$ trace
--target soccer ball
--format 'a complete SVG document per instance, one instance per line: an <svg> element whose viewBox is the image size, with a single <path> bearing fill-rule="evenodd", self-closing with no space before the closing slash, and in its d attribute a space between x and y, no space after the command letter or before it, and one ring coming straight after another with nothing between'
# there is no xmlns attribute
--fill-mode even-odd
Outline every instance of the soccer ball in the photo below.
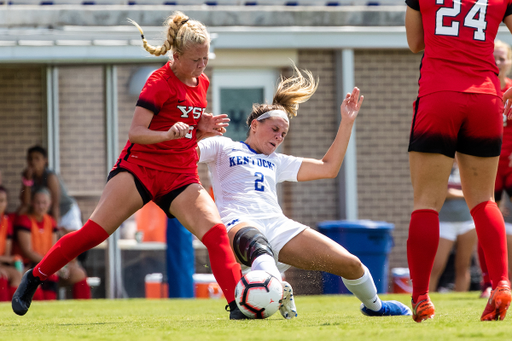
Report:
<svg viewBox="0 0 512 341"><path fill-rule="evenodd" d="M235 300L238 307L247 317L257 319L264 319L274 314L281 306L283 295L283 288L281 283L278 279L266 272L261 270L256 270L248 273L241 278L235 289Z"/></svg>

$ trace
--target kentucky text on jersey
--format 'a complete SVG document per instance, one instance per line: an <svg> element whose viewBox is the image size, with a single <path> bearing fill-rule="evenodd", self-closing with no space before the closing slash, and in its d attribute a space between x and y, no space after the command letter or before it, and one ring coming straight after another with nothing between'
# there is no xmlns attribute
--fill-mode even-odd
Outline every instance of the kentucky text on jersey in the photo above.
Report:
<svg viewBox="0 0 512 341"><path fill-rule="evenodd" d="M270 169L273 170L275 169L275 164L269 161L257 158L256 159L248 156L232 156L234 157L229 157L230 167L241 165L251 164L257 166Z"/></svg>

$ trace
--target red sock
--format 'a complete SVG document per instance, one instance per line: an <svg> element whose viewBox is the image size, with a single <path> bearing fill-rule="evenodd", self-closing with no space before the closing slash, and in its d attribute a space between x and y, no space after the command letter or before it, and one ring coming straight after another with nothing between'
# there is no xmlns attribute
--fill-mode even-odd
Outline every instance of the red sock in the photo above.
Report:
<svg viewBox="0 0 512 341"><path fill-rule="evenodd" d="M86 279L81 280L83 281L78 282L73 285L73 298L76 299L91 299L91 291Z"/></svg>
<svg viewBox="0 0 512 341"><path fill-rule="evenodd" d="M12 300L12 298L17 288L18 287L9 287L10 300Z"/></svg>
<svg viewBox="0 0 512 341"><path fill-rule="evenodd" d="M507 252L506 235L503 216L495 202L491 201L487 201L479 204L470 211L474 221L479 242L484 252L489 275L494 290L500 280L504 280L508 281L508 263Z"/></svg>
<svg viewBox="0 0 512 341"><path fill-rule="evenodd" d="M202 240L203 244L207 247L212 271L218 283L221 288L228 303L234 301L234 290L241 277L241 270L240 266L236 261L233 253L231 249L225 226L222 224L218 224L213 227L203 236Z"/></svg>
<svg viewBox="0 0 512 341"><path fill-rule="evenodd" d="M82 253L98 245L109 237L108 233L99 225L92 220L88 220L82 228L74 232L67 234L56 242L57 243L52 247L41 261L36 266L33 271L33 275L38 277L43 280L60 269L70 261Z"/></svg>
<svg viewBox="0 0 512 341"><path fill-rule="evenodd" d="M482 275L482 281L484 286L491 283L491 282L488 271L483 249L480 242L478 242L477 247L478 257Z"/></svg>
<svg viewBox="0 0 512 341"><path fill-rule="evenodd" d="M412 300L417 303L418 296L428 293L430 277L439 242L439 214L434 210L426 209L412 211L409 229L409 233L407 243L407 254L411 280L413 285Z"/></svg>
<svg viewBox="0 0 512 341"><path fill-rule="evenodd" d="M0 300L1 302L5 302L9 301L9 289L8 282L7 278L1 277L0 278Z"/></svg>

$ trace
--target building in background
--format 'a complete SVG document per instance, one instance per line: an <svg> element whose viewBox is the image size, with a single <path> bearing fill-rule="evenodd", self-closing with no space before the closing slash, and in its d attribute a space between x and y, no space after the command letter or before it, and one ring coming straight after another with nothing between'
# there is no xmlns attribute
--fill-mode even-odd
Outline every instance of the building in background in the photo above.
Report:
<svg viewBox="0 0 512 341"><path fill-rule="evenodd" d="M4 184L11 192L10 210L16 207L26 148L35 144L42 144L49 149L50 166L61 174L87 219L99 199L107 174L124 145L139 91L151 72L165 63L167 58L150 56L142 49L139 32L126 19L135 19L144 29L146 38L154 45L162 44L162 22L176 9L206 24L213 36L212 51L215 56L209 63L207 74L211 81L207 110L216 114L228 113L232 120L227 136L239 139L245 138L245 119L253 102L270 101L279 74L290 74L292 60L299 68L310 69L319 80L319 90L307 103L301 104L298 117L290 121L293 126L281 150L292 155L321 158L337 132L340 105L345 93L357 85L365 96L365 102L355 125L355 132L340 175L336 179L282 185L282 206L287 216L313 227L320 221L344 219L366 219L384 221L396 224L393 234L395 245L390 256L390 267L407 267L406 246L408 223L412 206L412 191L409 176L407 148L413 103L416 97L421 55L414 55L408 50L404 28L405 4L396 1L380 2L394 6L352 6L369 3L361 0L347 2L309 1L253 1L257 6L247 6L245 1L185 1L166 2L153 0L129 2L100 0L89 6L75 0L42 1L14 0L0 8L0 163ZM293 270L286 274L292 285L295 277L308 276L311 280L294 284L297 293L320 293L322 288L319 274ZM499 39L511 43L510 34L500 33ZM202 179L208 183L206 168L201 168Z"/></svg>

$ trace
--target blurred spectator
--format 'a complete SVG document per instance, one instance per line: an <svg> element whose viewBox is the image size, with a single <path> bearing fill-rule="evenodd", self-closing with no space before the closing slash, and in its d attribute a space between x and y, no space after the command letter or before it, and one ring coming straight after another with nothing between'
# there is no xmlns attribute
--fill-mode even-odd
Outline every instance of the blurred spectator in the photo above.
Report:
<svg viewBox="0 0 512 341"><path fill-rule="evenodd" d="M455 245L455 291L469 291L471 277L470 272L471 260L477 240L476 230L472 217L465 201L461 186L459 171L455 158L454 166L448 182L448 188L446 200L439 213L440 227L440 235L439 244L431 274L429 291L433 292L437 291L440 278L447 264L451 252Z"/></svg>
<svg viewBox="0 0 512 341"><path fill-rule="evenodd" d="M12 255L13 222L13 216L6 214L6 210L8 202L7 191L0 183L0 301L11 301L12 296L21 281L21 272L14 267L14 263L17 258Z"/></svg>
<svg viewBox="0 0 512 341"><path fill-rule="evenodd" d="M39 188L33 193L29 212L19 216L15 223L15 227L19 246L24 259L25 266L31 268L40 261L57 240L57 226L54 218L48 214L49 209L51 205L50 191L45 188ZM60 276L60 285L73 285L73 298L78 299L87 299L91 297L90 289L86 280L86 273L78 264L76 260L72 260L62 269L55 275L50 276L46 281L44 281L34 296L34 300L41 299L56 299L57 289L57 283Z"/></svg>
<svg viewBox="0 0 512 341"><path fill-rule="evenodd" d="M46 149L40 146L33 146L27 150L27 166L23 173L22 182L22 189L20 194L21 204L17 214L23 214L28 212L30 207L32 193L41 188L47 188L50 192L52 204L49 213L57 222L58 228L62 230L62 234L64 234L80 229L82 225L80 210L75 200L69 195L65 186L61 178L53 171L48 168L48 155Z"/></svg>

